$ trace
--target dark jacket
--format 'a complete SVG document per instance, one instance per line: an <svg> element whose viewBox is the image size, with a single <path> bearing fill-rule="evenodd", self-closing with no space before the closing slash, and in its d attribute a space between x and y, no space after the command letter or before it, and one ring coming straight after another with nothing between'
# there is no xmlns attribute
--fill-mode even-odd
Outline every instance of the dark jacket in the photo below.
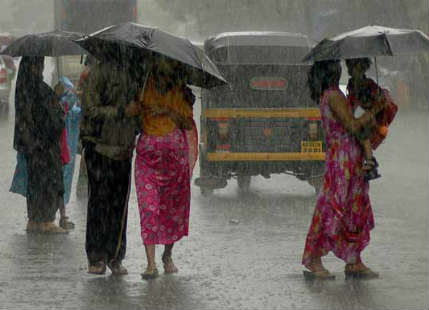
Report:
<svg viewBox="0 0 429 310"><path fill-rule="evenodd" d="M87 81L83 90L82 101L82 117L80 131L83 146L87 142L94 143L96 151L101 154L114 160L125 160L131 158L135 143L135 138L138 132L139 125L137 119L125 117L124 112L125 108L129 102L135 98L136 88L135 83L127 73L126 71L112 64L103 63L95 65L88 74Z"/></svg>

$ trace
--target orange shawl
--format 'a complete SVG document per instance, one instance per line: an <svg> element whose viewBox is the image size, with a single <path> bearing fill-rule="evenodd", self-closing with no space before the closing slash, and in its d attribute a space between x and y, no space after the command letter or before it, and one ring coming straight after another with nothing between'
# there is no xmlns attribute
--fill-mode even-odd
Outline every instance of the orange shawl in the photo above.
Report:
<svg viewBox="0 0 429 310"><path fill-rule="evenodd" d="M143 95L138 98L138 102L141 108L140 113L142 121L142 128L145 134L155 136L163 136L170 133L176 129L176 125L172 119L167 115L153 115L147 112L156 106L163 106L186 118L193 118L193 114L191 106L184 98L182 89L176 86L163 95L156 90L153 78L149 78L146 85Z"/></svg>

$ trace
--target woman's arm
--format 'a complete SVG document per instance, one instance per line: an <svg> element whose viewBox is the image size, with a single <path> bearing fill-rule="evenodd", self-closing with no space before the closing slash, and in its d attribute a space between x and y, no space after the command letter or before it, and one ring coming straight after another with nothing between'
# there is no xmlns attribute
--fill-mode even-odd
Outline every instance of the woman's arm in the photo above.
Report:
<svg viewBox="0 0 429 310"><path fill-rule="evenodd" d="M85 114L91 119L97 120L112 119L117 118L119 115L117 106L101 106L101 92L96 85L92 85L89 83L87 91L82 95L85 96L84 102L86 103Z"/></svg>
<svg viewBox="0 0 429 310"><path fill-rule="evenodd" d="M173 121L182 129L188 130L192 129L193 123L193 116L192 105L187 99L190 97L183 90L183 88L179 88L176 92L172 99L169 107L171 110L169 114Z"/></svg>
<svg viewBox="0 0 429 310"><path fill-rule="evenodd" d="M348 131L353 134L357 134L361 129L362 127L367 125L374 120L376 114L384 108L385 102L376 102L371 109L367 111L360 117L356 119L354 118L352 113L348 107L345 98L339 94L334 92L329 95L328 101L331 109L339 120L340 120Z"/></svg>

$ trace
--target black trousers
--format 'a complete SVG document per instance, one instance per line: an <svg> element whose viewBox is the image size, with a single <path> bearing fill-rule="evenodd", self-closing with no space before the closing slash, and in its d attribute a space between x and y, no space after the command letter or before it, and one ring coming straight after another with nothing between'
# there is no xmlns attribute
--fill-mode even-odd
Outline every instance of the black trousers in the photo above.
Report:
<svg viewBox="0 0 429 310"><path fill-rule="evenodd" d="M113 160L96 152L93 144L85 146L85 156L88 178L88 198L87 219L86 242L86 252L89 263L94 263L98 261L103 261L107 263L112 259L116 259L120 261L125 257L126 249L127 213L131 179L131 159L121 161ZM117 257L115 257L116 252L119 242L120 246ZM122 226L122 235L120 239L121 231Z"/></svg>

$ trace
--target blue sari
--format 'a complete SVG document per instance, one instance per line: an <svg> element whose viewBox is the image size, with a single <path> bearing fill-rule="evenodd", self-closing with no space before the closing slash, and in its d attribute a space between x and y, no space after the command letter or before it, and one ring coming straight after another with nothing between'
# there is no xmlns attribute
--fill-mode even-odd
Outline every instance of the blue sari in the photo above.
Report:
<svg viewBox="0 0 429 310"><path fill-rule="evenodd" d="M67 131L67 142L69 147L70 153L70 162L64 166L63 172L64 178L64 188L65 186L64 201L66 206L70 200L72 183L75 167L75 160L77 152L79 135L79 130L81 115L81 110L78 97L77 96L73 89L73 85L69 79L63 76L60 80L66 90L60 100L60 101L65 107L68 112L66 116L65 126Z"/></svg>

